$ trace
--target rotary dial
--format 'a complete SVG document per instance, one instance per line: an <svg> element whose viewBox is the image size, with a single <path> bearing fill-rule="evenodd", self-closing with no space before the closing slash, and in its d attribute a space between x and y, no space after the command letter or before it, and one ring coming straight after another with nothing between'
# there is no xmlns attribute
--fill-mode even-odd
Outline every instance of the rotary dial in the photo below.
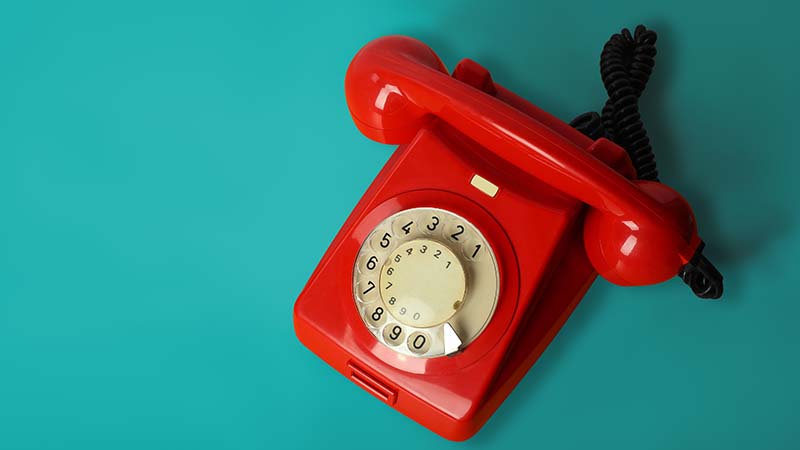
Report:
<svg viewBox="0 0 800 450"><path fill-rule="evenodd" d="M416 208L399 212L381 222L366 238L359 252L354 269L354 295L359 313L368 329L380 342L398 352L417 357L433 357L453 354L461 350L478 336L489 322L497 304L499 289L499 275L496 260L490 245L479 231L465 219L451 212L434 208Z"/></svg>

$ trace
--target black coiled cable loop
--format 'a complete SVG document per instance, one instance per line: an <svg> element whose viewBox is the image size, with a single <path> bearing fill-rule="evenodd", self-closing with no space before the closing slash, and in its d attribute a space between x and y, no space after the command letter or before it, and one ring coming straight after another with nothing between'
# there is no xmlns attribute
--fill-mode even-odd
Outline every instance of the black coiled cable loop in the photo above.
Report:
<svg viewBox="0 0 800 450"><path fill-rule="evenodd" d="M637 179L659 181L655 158L650 141L639 112L638 101L652 73L655 63L657 33L639 24L632 33L626 28L611 36L601 52L600 67L602 81L609 97L602 110L602 115L595 112L587 112L577 117L569 124L594 140L604 137L618 144L626 150L636 171ZM708 259L702 255L703 243L698 249L691 261L681 268L678 275L698 297L713 299L720 298L723 291L723 277Z"/></svg>
<svg viewBox="0 0 800 450"><path fill-rule="evenodd" d="M642 25L638 25L633 36L627 28L612 36L605 45L601 54L600 67L602 80L609 97L602 110L602 117L593 112L583 114L572 120L571 125L594 139L605 137L623 147L627 151L636 170L638 179L658 181L658 173L652 147L639 112L638 100L645 88L655 64L657 34L653 31L647 29Z"/></svg>

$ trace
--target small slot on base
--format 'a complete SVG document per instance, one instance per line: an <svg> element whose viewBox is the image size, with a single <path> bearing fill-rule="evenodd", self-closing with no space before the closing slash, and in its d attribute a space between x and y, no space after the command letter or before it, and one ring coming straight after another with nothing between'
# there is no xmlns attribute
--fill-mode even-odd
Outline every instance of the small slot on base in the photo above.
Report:
<svg viewBox="0 0 800 450"><path fill-rule="evenodd" d="M357 366L352 362L348 362L348 366L351 371L350 377L352 381L374 396L390 405L395 403L397 396L397 392L376 379L365 371Z"/></svg>

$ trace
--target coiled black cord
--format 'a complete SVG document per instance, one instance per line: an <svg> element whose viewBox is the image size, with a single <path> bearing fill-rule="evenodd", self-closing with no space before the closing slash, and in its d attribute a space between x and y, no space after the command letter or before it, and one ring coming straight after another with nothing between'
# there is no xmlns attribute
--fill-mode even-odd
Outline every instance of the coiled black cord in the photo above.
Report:
<svg viewBox="0 0 800 450"><path fill-rule="evenodd" d="M571 125L594 139L605 137L621 146L627 151L636 170L638 179L658 181L658 173L652 147L639 112L638 100L645 88L655 64L657 34L639 24L632 35L627 28L612 36L605 45L601 54L600 67L602 80L609 97L602 110L602 117L593 112L583 114L572 120Z"/></svg>
<svg viewBox="0 0 800 450"><path fill-rule="evenodd" d="M602 110L602 116L595 112L587 112L577 117L569 124L594 140L605 137L623 147L629 155L637 174L637 179L659 181L655 158L650 141L639 112L638 100L645 88L655 64L657 33L639 24L633 34L626 28L611 36L601 52L600 67L602 80L609 97ZM723 277L706 257L701 254L705 244L701 243L691 261L682 267L678 274L698 297L715 299L720 298L723 292Z"/></svg>

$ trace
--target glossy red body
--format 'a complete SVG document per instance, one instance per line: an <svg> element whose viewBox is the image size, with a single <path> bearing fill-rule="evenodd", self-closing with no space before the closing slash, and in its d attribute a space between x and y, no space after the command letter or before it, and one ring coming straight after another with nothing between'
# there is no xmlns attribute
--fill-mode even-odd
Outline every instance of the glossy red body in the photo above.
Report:
<svg viewBox="0 0 800 450"><path fill-rule="evenodd" d="M345 79L348 104L358 128L371 139L400 145L354 209L322 259L295 305L294 318L297 336L310 349L351 380L406 415L448 439L463 440L473 435L499 406L553 338L596 277L595 269L618 284L646 284L672 277L692 255L699 242L690 208L674 191L658 183L633 183L634 171L624 150L607 140L591 141L568 125L491 81L488 71L468 59L461 62L451 78L436 55L421 42L405 37L389 37L370 42L355 58ZM462 216L480 229L495 251L500 272L500 295L493 319L475 341L453 357L409 358L384 347L369 333L357 313L352 294L353 265L362 242L375 225L395 212L414 207L441 207ZM476 173L500 187L493 198L469 184Z"/></svg>

